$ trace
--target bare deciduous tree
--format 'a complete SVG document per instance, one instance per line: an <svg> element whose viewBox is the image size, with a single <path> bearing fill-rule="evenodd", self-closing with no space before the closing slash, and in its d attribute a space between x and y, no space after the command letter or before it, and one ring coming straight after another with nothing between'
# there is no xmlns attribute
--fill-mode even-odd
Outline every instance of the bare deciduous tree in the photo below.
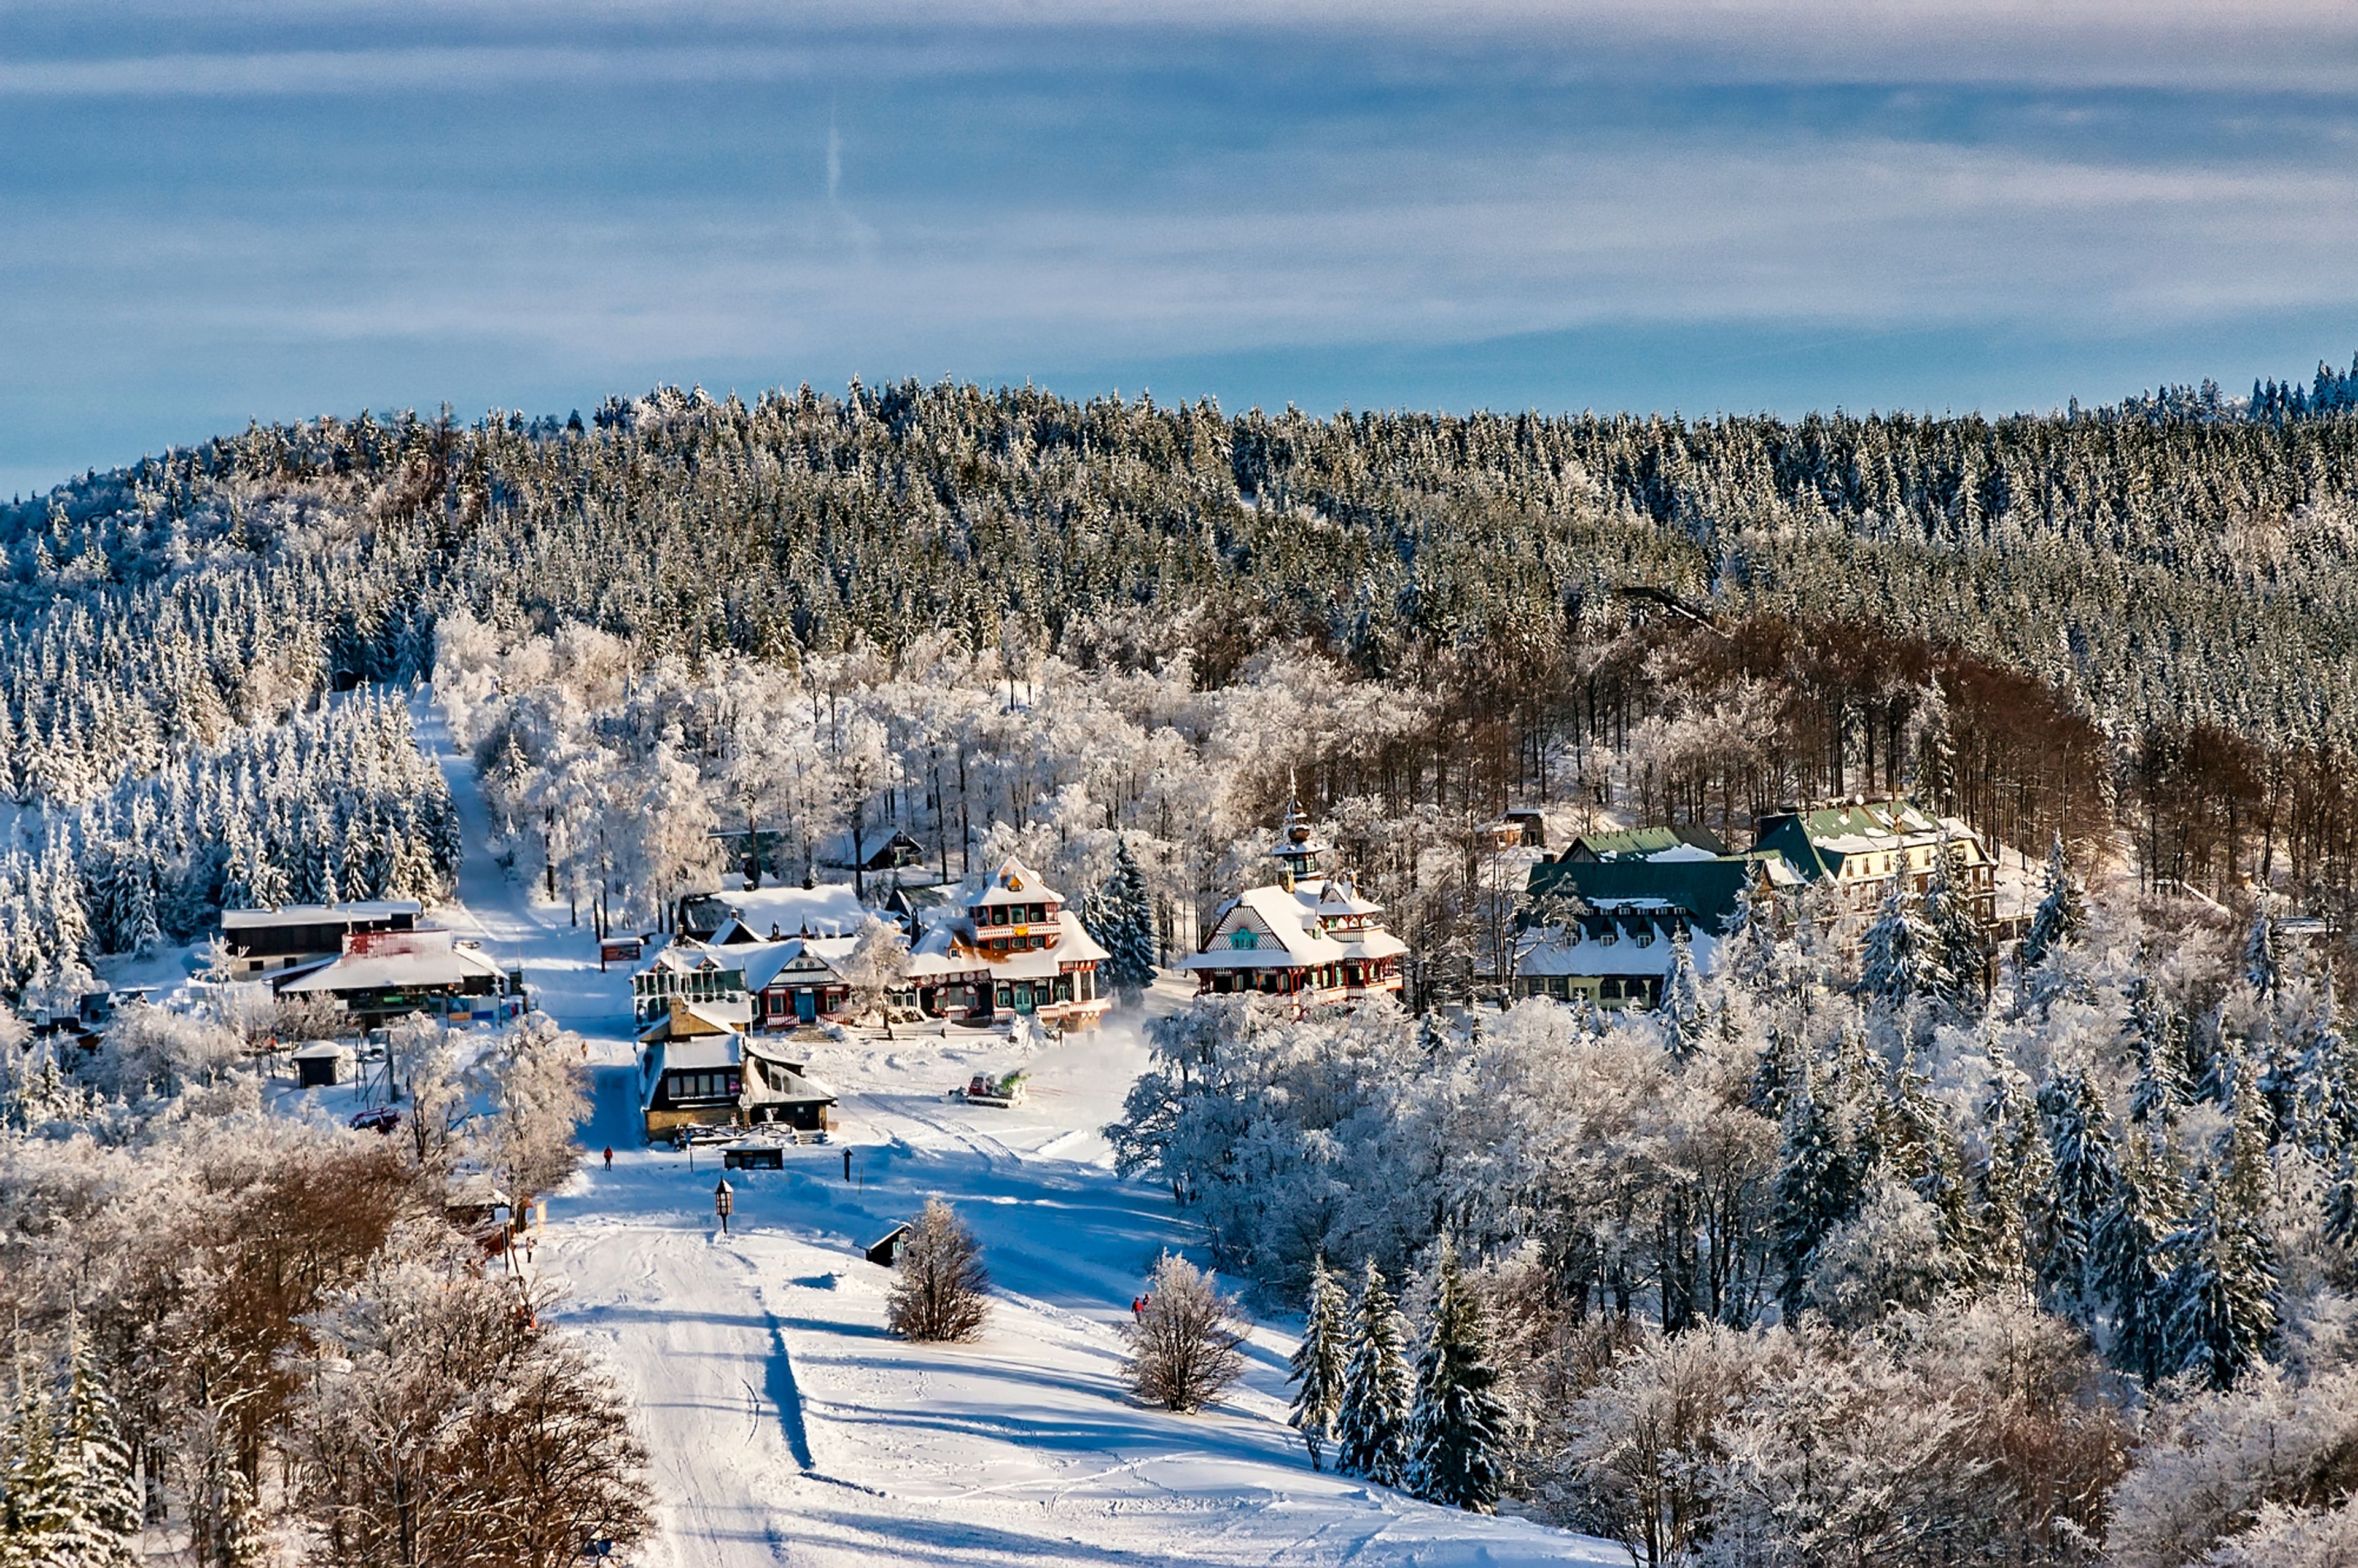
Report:
<svg viewBox="0 0 2358 1568"><path fill-rule="evenodd" d="M498 1562L525 1568L566 1568L591 1540L629 1547L650 1529L643 1447L630 1431L626 1400L578 1342L536 1325L546 1304L473 1273L459 1252L411 1248L408 1256L381 1256L359 1282L307 1320L318 1350L300 1365L305 1382L286 1425L287 1449L296 1464L296 1504L315 1533L318 1562L339 1568Z"/></svg>
<svg viewBox="0 0 2358 1568"><path fill-rule="evenodd" d="M1146 1303L1130 1332L1132 1348L1129 1370L1138 1397L1174 1411L1194 1411L1211 1401L1241 1376L1245 1361L1238 1349L1249 1331L1233 1296L1218 1292L1215 1280L1179 1255L1165 1253L1151 1276Z"/></svg>
<svg viewBox="0 0 2358 1568"><path fill-rule="evenodd" d="M911 1340L961 1341L976 1338L987 1321L989 1281L975 1238L946 1203L931 1198L900 1249L897 1278L888 1297L888 1322L894 1332Z"/></svg>

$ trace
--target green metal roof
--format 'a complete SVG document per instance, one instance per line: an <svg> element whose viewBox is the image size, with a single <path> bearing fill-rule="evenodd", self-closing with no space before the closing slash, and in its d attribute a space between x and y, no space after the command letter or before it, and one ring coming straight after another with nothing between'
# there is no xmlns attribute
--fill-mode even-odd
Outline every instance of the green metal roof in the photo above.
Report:
<svg viewBox="0 0 2358 1568"><path fill-rule="evenodd" d="M1704 849L1714 854L1726 854L1728 847L1714 835L1696 827L1652 825L1581 835L1564 850L1564 857L1574 857L1583 849L1598 860L1648 857L1684 846Z"/></svg>
<svg viewBox="0 0 2358 1568"><path fill-rule="evenodd" d="M1761 863L1774 856L1756 852L1704 860L1662 861L1637 860L1543 862L1531 868L1526 898L1534 899L1565 888L1594 905L1650 900L1682 911L1714 932L1737 913L1743 888L1766 875Z"/></svg>

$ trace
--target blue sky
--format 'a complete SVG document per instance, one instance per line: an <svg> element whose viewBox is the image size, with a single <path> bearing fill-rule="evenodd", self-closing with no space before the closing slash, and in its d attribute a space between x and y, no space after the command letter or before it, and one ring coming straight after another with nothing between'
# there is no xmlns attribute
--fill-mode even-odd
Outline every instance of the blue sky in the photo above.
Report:
<svg viewBox="0 0 2358 1568"><path fill-rule="evenodd" d="M987 0L954 6L648 5L0 4L0 495L261 419L435 405L560 413L664 380L717 389L946 375L1266 406L1716 409L2046 407L2213 373L2234 386L2358 351L2358 5L1999 1L1538 5Z"/></svg>

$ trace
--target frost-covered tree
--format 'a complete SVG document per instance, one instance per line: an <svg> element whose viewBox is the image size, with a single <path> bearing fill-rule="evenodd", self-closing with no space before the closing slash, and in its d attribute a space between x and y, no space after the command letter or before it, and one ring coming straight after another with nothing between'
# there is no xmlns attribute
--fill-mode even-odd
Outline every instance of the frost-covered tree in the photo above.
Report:
<svg viewBox="0 0 2358 1568"><path fill-rule="evenodd" d="M2109 1355L2115 1364L2151 1383L2173 1373L2170 1276L2173 1241L2186 1217L2189 1196L2166 1146L2149 1132L2142 1131L2127 1140L2112 1196L2091 1238L2089 1293L2103 1304L2110 1318Z"/></svg>
<svg viewBox="0 0 2358 1568"><path fill-rule="evenodd" d="M2017 950L2017 963L2026 972L2038 967L2061 945L2077 939L2089 921L2084 892L2068 861L2061 831L2053 834L2043 876L2042 895Z"/></svg>
<svg viewBox="0 0 2358 1568"><path fill-rule="evenodd" d="M1306 1303L1303 1337L1290 1361L1289 1382L1296 1387L1287 1420L1302 1435L1314 1469L1321 1468L1324 1451L1334 1433L1343 1398L1349 1332L1346 1294L1326 1266L1323 1254L1314 1260Z"/></svg>
<svg viewBox="0 0 2358 1568"><path fill-rule="evenodd" d="M1101 897L1107 909L1106 930L1099 939L1109 954L1106 978L1127 1004L1135 1005L1154 980L1157 948L1153 912L1145 880L1125 836L1117 839L1115 871Z"/></svg>
<svg viewBox="0 0 2358 1568"><path fill-rule="evenodd" d="M1143 1308L1130 1329L1129 1374L1139 1399L1175 1411L1194 1411L1216 1400L1243 1374L1245 1361L1238 1348L1248 1334L1234 1296L1220 1292L1215 1280L1179 1254L1165 1253L1150 1277Z"/></svg>
<svg viewBox="0 0 2358 1568"><path fill-rule="evenodd" d="M976 1238L946 1201L930 1197L902 1245L895 1262L896 1277L888 1295L887 1316L891 1328L906 1339L931 1341L967 1341L979 1336L989 1319L989 1280Z"/></svg>
<svg viewBox="0 0 2358 1568"><path fill-rule="evenodd" d="M2264 889L2255 895L2244 953L2244 976L2246 985L2263 997L2274 996L2284 979L2282 947L2273 894Z"/></svg>
<svg viewBox="0 0 2358 1568"><path fill-rule="evenodd" d="M581 1155L577 1129L590 1115L585 1043L542 1013L533 1013L508 1030L489 1063L493 1103L484 1132L485 1149L511 1198L519 1208L562 1185L579 1167Z"/></svg>
<svg viewBox="0 0 2358 1568"><path fill-rule="evenodd" d="M1337 1470L1385 1486L1399 1486L1408 1456L1409 1426L1415 1392L1413 1375L1404 1355L1404 1326L1380 1271L1369 1259L1350 1309L1348 1350L1335 1424Z"/></svg>
<svg viewBox="0 0 2358 1568"><path fill-rule="evenodd" d="M2238 1074L2229 1125L2189 1217L2169 1243L2174 1264L2162 1287L2174 1370L2193 1375L2213 1389L2230 1388L2262 1357L2264 1346L2277 1326L2277 1263L2263 1216L2267 1174L2265 1108L2248 1063Z"/></svg>
<svg viewBox="0 0 2358 1568"><path fill-rule="evenodd" d="M1778 1292L1789 1315L1797 1313L1806 1299L1810 1270L1821 1242L1855 1213L1862 1195L1863 1173L1824 1083L1805 1075L1787 1104L1774 1189L1771 1247L1780 1274Z"/></svg>
<svg viewBox="0 0 2358 1568"><path fill-rule="evenodd" d="M1958 850L1944 834L1936 847L1934 866L1923 896L1923 919L1934 935L1933 970L1940 998L1954 1008L1977 1009L1986 996L1989 940L1971 893L1958 875Z"/></svg>
<svg viewBox="0 0 2358 1568"><path fill-rule="evenodd" d="M1401 1483L1406 1490L1426 1500L1476 1512L1492 1512L1502 1491L1513 1437L1510 1413L1500 1391L1481 1304L1466 1280L1454 1250L1444 1242L1435 1268L1432 1307L1419 1355Z"/></svg>
<svg viewBox="0 0 2358 1568"><path fill-rule="evenodd" d="M2066 1314L2086 1323L2092 1304L2090 1279L2097 1230L2115 1200L2119 1175L2103 1098L2082 1071L2067 1068L2052 1073L2039 1088L2037 1103L2050 1148L2049 1184L2038 1199L2045 1248L2038 1271L2049 1295Z"/></svg>
<svg viewBox="0 0 2358 1568"><path fill-rule="evenodd" d="M1662 1019L1665 1041L1674 1055L1683 1059L1692 1054L1701 1042L1708 1024L1701 981L1693 961L1691 944L1684 931L1673 934L1672 968L1665 982L1660 1012Z"/></svg>
<svg viewBox="0 0 2358 1568"><path fill-rule="evenodd" d="M1862 944L1858 988L1861 996L1898 1008L1914 1000L1942 1000L1951 994L1954 984L1945 967L1941 933L1926 919L1921 898L1909 883L1904 868L1895 872L1875 920L1869 925Z"/></svg>

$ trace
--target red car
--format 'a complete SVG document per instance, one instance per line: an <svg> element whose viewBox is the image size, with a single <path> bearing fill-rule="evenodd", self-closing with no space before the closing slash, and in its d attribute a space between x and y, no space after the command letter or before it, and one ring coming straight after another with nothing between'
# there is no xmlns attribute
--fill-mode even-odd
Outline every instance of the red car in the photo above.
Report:
<svg viewBox="0 0 2358 1568"><path fill-rule="evenodd" d="M357 1113L351 1118L349 1125L355 1130L373 1130L381 1134L390 1134L397 1129L400 1123L400 1113L388 1107L374 1107Z"/></svg>

